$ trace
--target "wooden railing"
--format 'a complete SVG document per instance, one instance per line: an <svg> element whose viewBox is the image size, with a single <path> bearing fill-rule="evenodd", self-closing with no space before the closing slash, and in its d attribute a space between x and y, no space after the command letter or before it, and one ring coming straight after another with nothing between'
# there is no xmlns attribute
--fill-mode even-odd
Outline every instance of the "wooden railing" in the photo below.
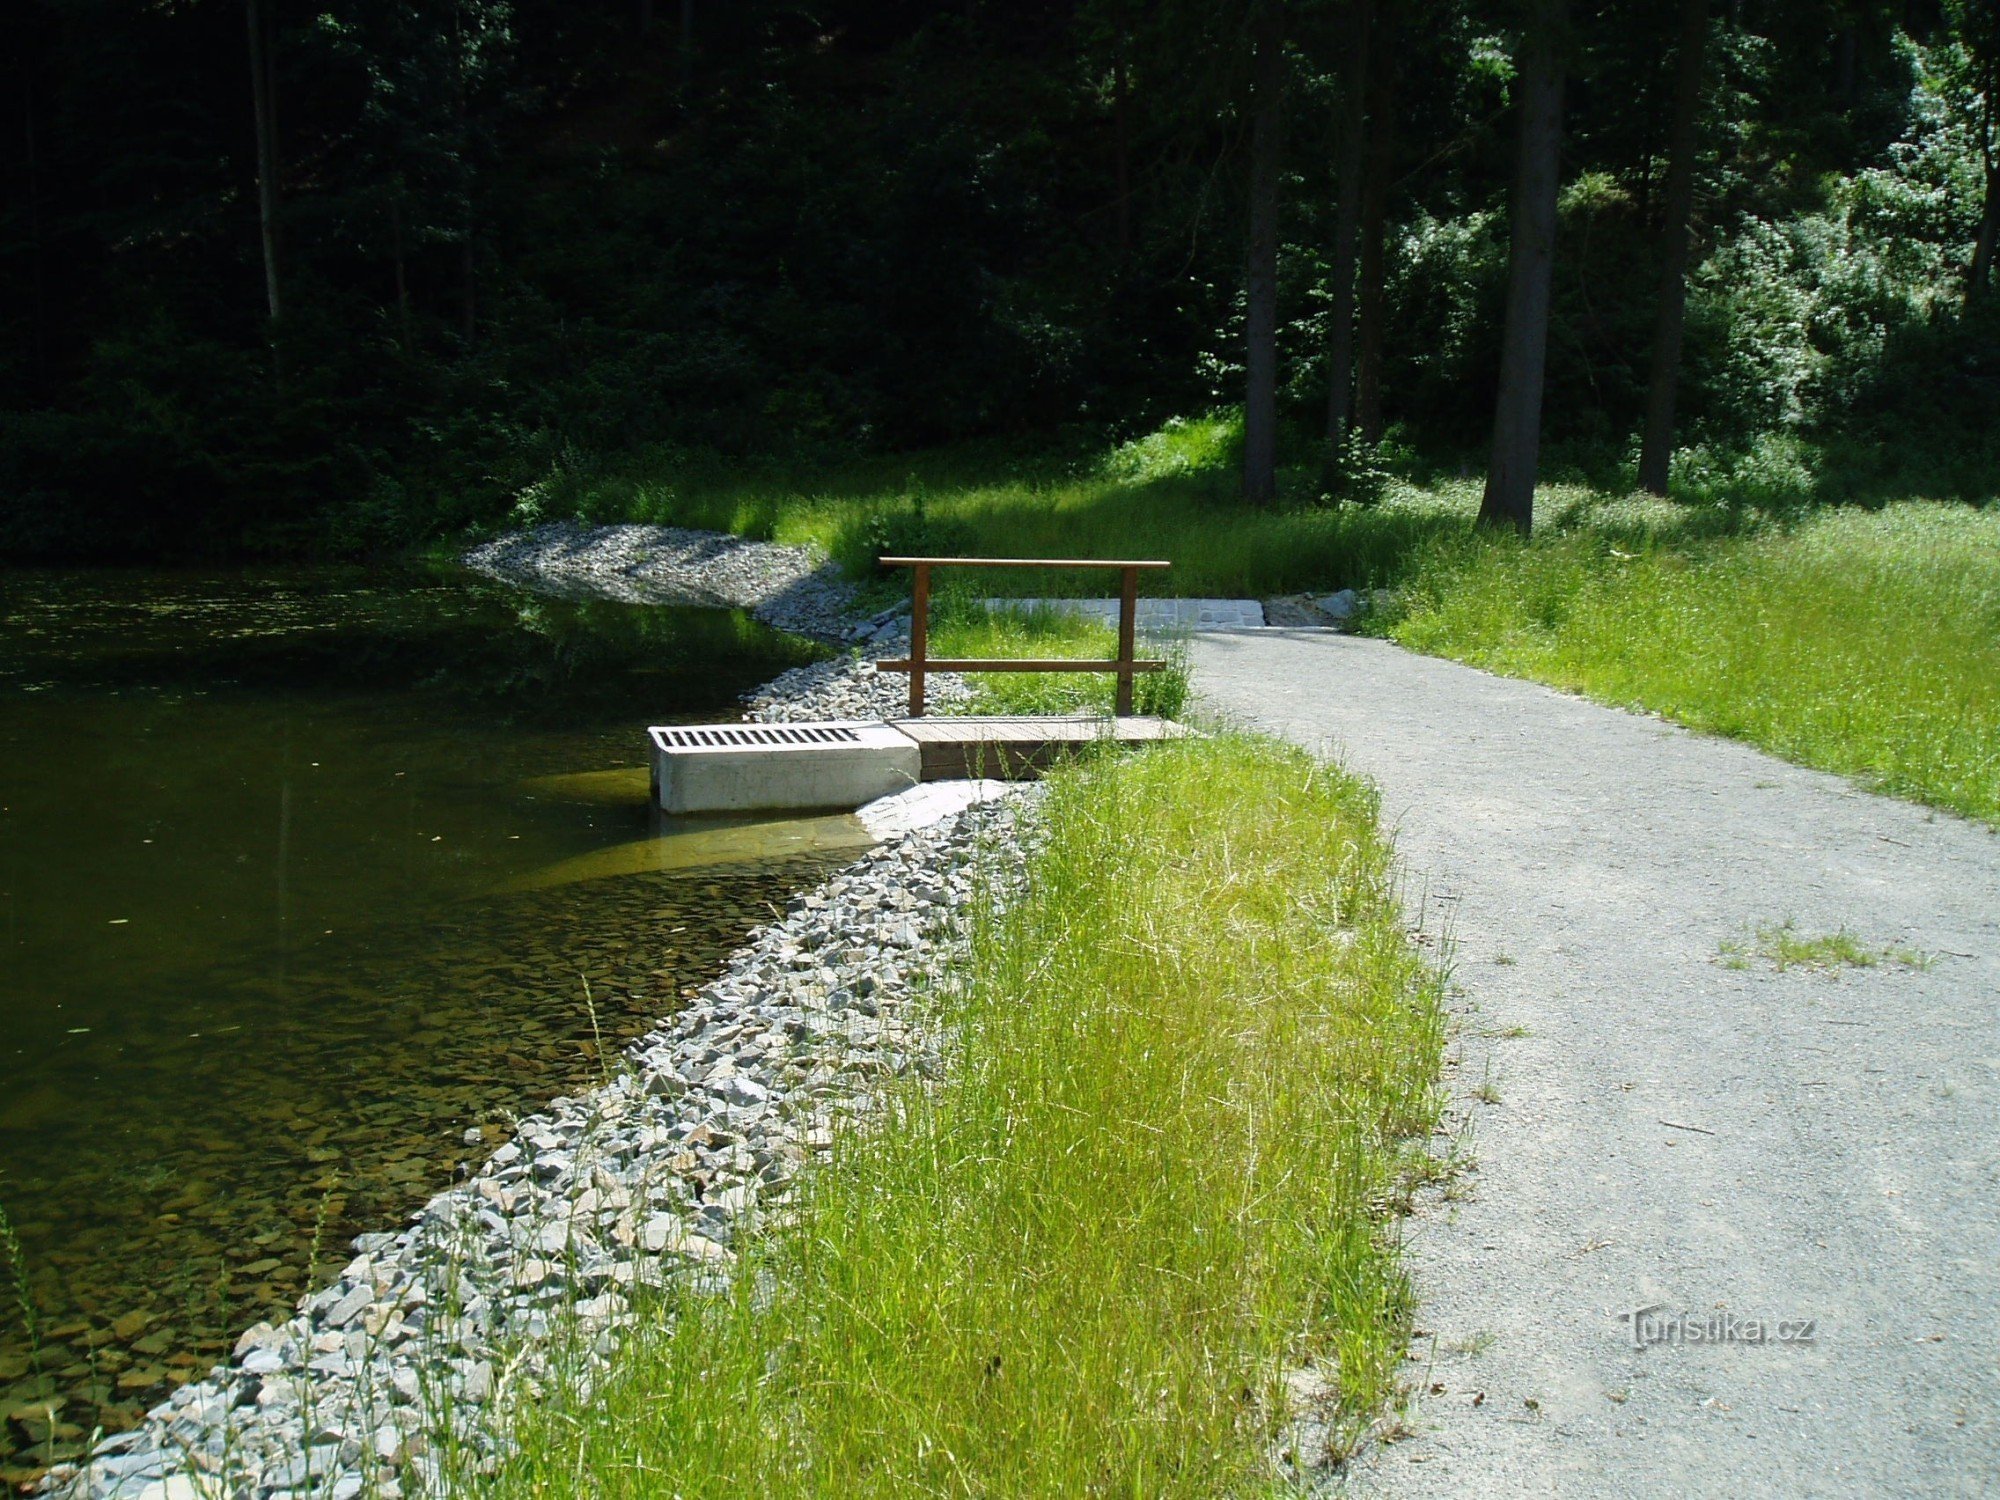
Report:
<svg viewBox="0 0 2000 1500"><path fill-rule="evenodd" d="M1138 572L1166 570L1172 564L1163 560L1136 560L909 557L884 556L878 560L884 567L910 567L915 569L909 658L877 662L878 670L906 672L910 675L909 713L912 718L924 716L926 674L932 671L1117 672L1115 714L1129 717L1133 712L1135 673L1163 670L1163 661L1135 659ZM1110 661L1083 659L934 659L927 656L930 570L935 567L1003 567L1118 569L1121 575L1117 657Z"/></svg>

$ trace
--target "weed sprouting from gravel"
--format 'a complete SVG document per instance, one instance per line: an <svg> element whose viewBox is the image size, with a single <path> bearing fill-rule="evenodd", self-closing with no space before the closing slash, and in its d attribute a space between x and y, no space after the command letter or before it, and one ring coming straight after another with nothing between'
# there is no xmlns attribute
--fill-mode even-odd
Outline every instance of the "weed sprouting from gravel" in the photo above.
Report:
<svg viewBox="0 0 2000 1500"><path fill-rule="evenodd" d="M1802 932L1792 919L1781 923L1759 925L1750 937L1723 941L1719 946L1720 961L1725 968L1740 971L1751 969L1759 959L1781 973L1798 967L1832 973L1847 968L1872 968L1885 963L1912 969L1927 969L1931 962L1930 956L1896 946L1872 946L1844 928L1828 933Z"/></svg>

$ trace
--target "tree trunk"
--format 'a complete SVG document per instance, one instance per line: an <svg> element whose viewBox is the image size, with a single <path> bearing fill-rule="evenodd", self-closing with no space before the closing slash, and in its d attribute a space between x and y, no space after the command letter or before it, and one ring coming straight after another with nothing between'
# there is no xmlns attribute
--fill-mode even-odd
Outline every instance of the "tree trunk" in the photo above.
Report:
<svg viewBox="0 0 2000 1500"><path fill-rule="evenodd" d="M1969 269L1966 302L1968 306L1979 299L1988 291L1996 252L1996 240L2000 240L2000 170L1989 165L1985 178L1985 200L1981 223Z"/></svg>
<svg viewBox="0 0 2000 1500"><path fill-rule="evenodd" d="M1685 320L1687 265L1691 246L1698 117L1708 17L1708 0L1683 0L1662 241L1662 265L1647 405L1638 476L1641 488L1656 495L1667 495L1675 432L1675 408Z"/></svg>
<svg viewBox="0 0 2000 1500"><path fill-rule="evenodd" d="M1246 366L1244 499L1263 506L1275 500L1276 402L1276 302L1280 105L1282 66L1279 0L1253 0L1253 102L1248 249L1246 276Z"/></svg>
<svg viewBox="0 0 2000 1500"><path fill-rule="evenodd" d="M1361 209L1356 394L1356 423L1364 443L1379 444L1383 436L1382 369L1385 345L1385 247L1386 213L1396 160L1397 71L1394 52L1393 14L1384 14L1381 21L1373 94L1370 106L1371 130Z"/></svg>
<svg viewBox="0 0 2000 1500"><path fill-rule="evenodd" d="M30 321L30 358L33 381L39 385L46 369L46 278L40 200L40 183L34 103L34 81L24 80L22 90L24 162L27 176L26 205L30 242L32 301Z"/></svg>
<svg viewBox="0 0 2000 1500"><path fill-rule="evenodd" d="M1128 115L1127 38L1121 28L1116 44L1114 63L1114 135L1116 200L1115 211L1117 246L1121 257L1128 256L1131 249L1129 132Z"/></svg>
<svg viewBox="0 0 2000 1500"><path fill-rule="evenodd" d="M471 348L476 338L476 258L472 223L468 218L461 243L462 334L467 348Z"/></svg>
<svg viewBox="0 0 2000 1500"><path fill-rule="evenodd" d="M476 176L472 152L470 87L466 74L467 49L461 33L455 49L453 101L457 127L459 168L464 193L460 242L461 330L465 349L470 352L476 342L477 320L476 250L475 243L476 209Z"/></svg>
<svg viewBox="0 0 2000 1500"><path fill-rule="evenodd" d="M277 219L279 200L275 72L274 67L275 27L270 0L245 0L251 73L261 246L269 319L274 324L283 314L278 255Z"/></svg>
<svg viewBox="0 0 2000 1500"><path fill-rule="evenodd" d="M1968 308L1988 291L1996 254L1996 241L2000 241L2000 155L1996 155L1995 125L1996 93L2000 93L2000 62L1989 61L1984 82L1981 130L1981 148L1984 171L1984 206L1968 276L1965 301Z"/></svg>
<svg viewBox="0 0 2000 1500"><path fill-rule="evenodd" d="M1361 203L1373 0L1349 0L1347 42L1338 146L1335 238L1332 257L1333 287L1328 350L1328 412L1323 484L1334 483L1351 421L1355 322L1355 279Z"/></svg>
<svg viewBox="0 0 2000 1500"><path fill-rule="evenodd" d="M406 350L410 347L410 306L407 275L407 258L400 196L391 200L390 211L395 294L402 342Z"/></svg>
<svg viewBox="0 0 2000 1500"><path fill-rule="evenodd" d="M1532 0L1519 61L1520 118L1516 178L1513 190L1509 279L1490 465L1478 521L1485 526L1509 526L1523 535L1530 533L1537 468L1559 184L1564 60L1565 0Z"/></svg>

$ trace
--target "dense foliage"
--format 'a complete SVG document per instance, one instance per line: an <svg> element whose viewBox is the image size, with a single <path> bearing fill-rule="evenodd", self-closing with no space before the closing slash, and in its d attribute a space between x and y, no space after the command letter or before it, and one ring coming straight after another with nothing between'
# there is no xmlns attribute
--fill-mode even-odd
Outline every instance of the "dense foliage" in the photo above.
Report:
<svg viewBox="0 0 2000 1500"><path fill-rule="evenodd" d="M0 548L11 555L381 548L507 515L520 497L644 454L655 470L696 449L812 460L970 440L1124 436L1240 391L1253 5L1282 12L1283 114L1278 293L1283 412L1303 467L1324 421L1351 0L964 0L951 6L794 0L581 7L536 0L355 0L323 10L291 0L26 0L10 30L7 93L14 106L0 249ZM1707 16L1679 433L1692 480L1864 492L1920 442L1932 493L1991 495L2000 426L2000 319L1971 276L1992 277L1995 6L1991 1L1737 0ZM1490 420L1504 295L1518 7L1507 0L1420 0L1377 7L1361 212L1362 426L1390 461L1474 456ZM1632 462L1658 291L1678 2L1572 5L1545 427L1558 452L1602 475Z"/></svg>

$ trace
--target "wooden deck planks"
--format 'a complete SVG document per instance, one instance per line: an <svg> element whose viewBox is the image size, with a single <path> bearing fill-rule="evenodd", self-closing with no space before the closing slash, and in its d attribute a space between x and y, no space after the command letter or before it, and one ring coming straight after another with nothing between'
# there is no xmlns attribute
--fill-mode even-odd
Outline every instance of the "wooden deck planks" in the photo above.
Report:
<svg viewBox="0 0 2000 1500"><path fill-rule="evenodd" d="M995 716L903 719L894 721L894 727L919 743L922 778L925 782L983 776L1005 779L1034 776L1087 745L1108 739L1120 744L1144 744L1185 736L1186 726L1152 716L1131 716L1114 719L1094 716Z"/></svg>

